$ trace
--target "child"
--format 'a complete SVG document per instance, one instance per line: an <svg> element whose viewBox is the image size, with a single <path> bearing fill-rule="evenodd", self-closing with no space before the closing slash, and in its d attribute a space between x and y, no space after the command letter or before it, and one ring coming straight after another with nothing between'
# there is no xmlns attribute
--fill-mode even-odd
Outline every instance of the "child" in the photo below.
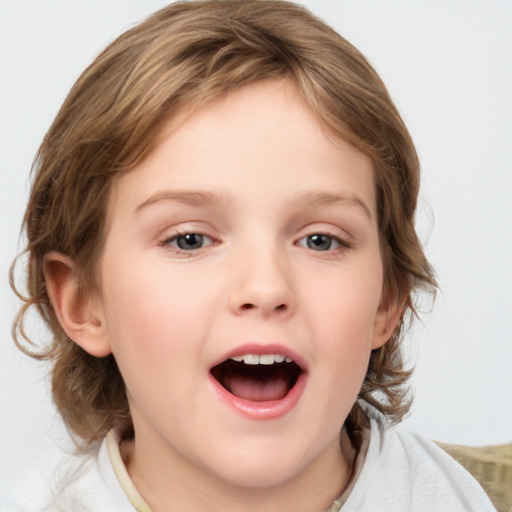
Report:
<svg viewBox="0 0 512 512"><path fill-rule="evenodd" d="M75 467L62 467L50 476L52 498L47 510L138 511L323 511L494 510L481 489L457 464L431 443L395 427L410 407L406 385L411 373L403 368L400 349L404 323L414 311L413 296L418 289L435 290L435 279L413 228L420 169L411 139L379 77L354 47L302 8L286 2L225 0L173 3L116 39L78 79L39 150L33 187L26 213L29 295L16 323L20 334L25 311L34 304L54 334L53 342L41 355L53 361L53 398L71 432L81 440L85 454Z"/></svg>

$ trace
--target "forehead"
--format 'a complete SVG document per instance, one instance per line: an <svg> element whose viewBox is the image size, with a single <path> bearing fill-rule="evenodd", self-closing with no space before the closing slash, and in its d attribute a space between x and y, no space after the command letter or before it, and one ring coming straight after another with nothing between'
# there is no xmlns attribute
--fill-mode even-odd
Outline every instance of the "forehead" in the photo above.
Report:
<svg viewBox="0 0 512 512"><path fill-rule="evenodd" d="M113 203L118 202L121 195L130 202L159 193L157 188L186 189L206 189L219 193L228 188L234 196L248 187L254 186L269 196L279 183L284 190L303 195L316 188L320 182L318 169L327 168L332 170L329 184L334 194L347 188L347 179L364 195L370 214L375 214L375 199L372 163L368 157L335 135L307 105L295 84L287 80L254 82L192 111L184 107L179 114L166 122L156 136L152 151L131 171L119 179L113 192ZM137 186L129 188L128 183L137 181ZM299 176L301 191L295 188ZM134 194L138 197L127 197Z"/></svg>

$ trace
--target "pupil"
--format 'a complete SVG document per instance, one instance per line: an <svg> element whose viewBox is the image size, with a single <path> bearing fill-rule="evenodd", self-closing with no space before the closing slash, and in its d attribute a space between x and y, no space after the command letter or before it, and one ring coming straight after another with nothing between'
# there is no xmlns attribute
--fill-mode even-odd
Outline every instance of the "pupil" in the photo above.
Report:
<svg viewBox="0 0 512 512"><path fill-rule="evenodd" d="M177 244L179 248L185 250L196 249L202 247L203 241L203 236L199 234L193 233L184 235L177 237Z"/></svg>
<svg viewBox="0 0 512 512"><path fill-rule="evenodd" d="M307 244L309 248L322 251L328 250L330 249L332 240L330 236L319 234L311 235L307 238Z"/></svg>

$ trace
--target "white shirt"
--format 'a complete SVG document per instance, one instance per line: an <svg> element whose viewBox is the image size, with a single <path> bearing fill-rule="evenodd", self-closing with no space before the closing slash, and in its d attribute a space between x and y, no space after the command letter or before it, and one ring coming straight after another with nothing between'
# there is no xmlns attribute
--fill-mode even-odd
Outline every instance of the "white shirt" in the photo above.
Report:
<svg viewBox="0 0 512 512"><path fill-rule="evenodd" d="M408 432L399 426L393 427L383 425L371 417L368 448L361 450L357 464L361 469L350 487L330 509L342 512L496 512L494 507L480 486L467 471L435 444L416 434ZM21 504L13 510L27 512L151 512L150 508L136 490L121 459L117 434L111 430L96 453L60 465L57 471L51 473L51 482L47 484L44 499L47 505ZM24 497L29 501L35 499L33 494ZM39 492L38 503L43 498Z"/></svg>
<svg viewBox="0 0 512 512"><path fill-rule="evenodd" d="M370 439L366 457L360 473L350 493L341 509L341 512L431 512L438 511L461 512L495 512L495 508L478 483L467 471L445 452L432 442L416 434L405 431L399 427L383 428L372 418Z"/></svg>

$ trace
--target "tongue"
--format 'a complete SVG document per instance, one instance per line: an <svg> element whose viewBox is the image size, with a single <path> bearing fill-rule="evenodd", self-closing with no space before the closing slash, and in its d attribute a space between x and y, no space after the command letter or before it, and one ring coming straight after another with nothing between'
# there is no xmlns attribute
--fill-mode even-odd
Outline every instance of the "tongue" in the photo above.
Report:
<svg viewBox="0 0 512 512"><path fill-rule="evenodd" d="M232 394L240 398L251 401L258 402L277 400L284 398L288 392L288 380L283 377L278 377L270 379L260 380L233 375L230 379L227 387Z"/></svg>

